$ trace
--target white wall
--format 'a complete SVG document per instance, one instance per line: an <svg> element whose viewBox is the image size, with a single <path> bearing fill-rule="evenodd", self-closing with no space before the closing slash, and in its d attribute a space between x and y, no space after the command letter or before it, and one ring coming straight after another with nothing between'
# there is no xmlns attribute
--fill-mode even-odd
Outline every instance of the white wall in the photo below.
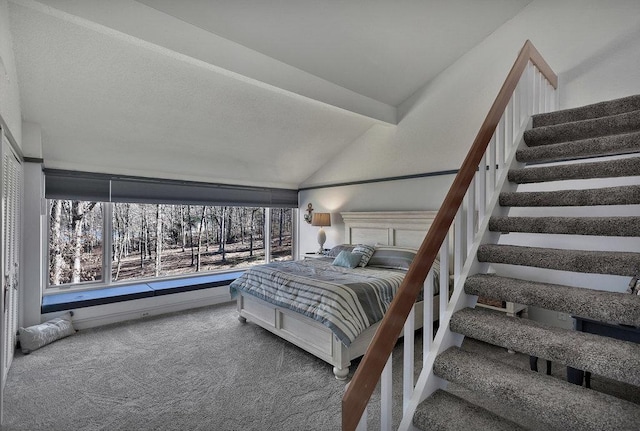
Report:
<svg viewBox="0 0 640 431"><path fill-rule="evenodd" d="M561 74L561 93L560 104L564 107L573 107L631 95L640 92L640 22L629 32L621 35L615 39L606 47L597 51L588 59L575 65Z"/></svg>
<svg viewBox="0 0 640 431"><path fill-rule="evenodd" d="M18 82L16 68L9 22L8 3L6 0L0 0L0 115L7 125L9 130L20 146L22 141L21 118L20 102Z"/></svg>
<svg viewBox="0 0 640 431"><path fill-rule="evenodd" d="M335 187L308 190L304 190L299 193L300 210L299 215L300 232L299 237L299 251L301 255L307 252L315 252L319 247L317 243L317 233L319 228L310 225L302 220L308 203L312 203L315 212L331 212L332 226L324 229L327 235L325 249L344 242L344 223L339 213L345 211L380 211L405 210L434 210L438 209L446 194L453 180L453 174L430 177Z"/></svg>
<svg viewBox="0 0 640 431"><path fill-rule="evenodd" d="M458 168L461 163L502 83L525 40L530 39L560 77L561 84L560 97L561 107L571 107L586 103L624 96L640 92L640 48L638 43L640 27L640 1L634 0L538 0L532 2L519 14L501 27L398 107L399 122L396 127L374 126L337 157L306 180L301 186L318 185Z"/></svg>

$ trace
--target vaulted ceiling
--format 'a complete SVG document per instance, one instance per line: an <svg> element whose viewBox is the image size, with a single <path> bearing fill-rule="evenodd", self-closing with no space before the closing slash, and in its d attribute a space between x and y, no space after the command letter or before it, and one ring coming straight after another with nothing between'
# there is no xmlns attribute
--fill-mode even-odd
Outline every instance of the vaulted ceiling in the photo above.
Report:
<svg viewBox="0 0 640 431"><path fill-rule="evenodd" d="M375 124L396 127L396 107L526 6L531 0L415 0L411 1L329 0L217 0L213 1L121 0L117 2L93 0L11 0L10 21L18 74L23 119L41 126L45 167L204 181L295 188Z"/></svg>

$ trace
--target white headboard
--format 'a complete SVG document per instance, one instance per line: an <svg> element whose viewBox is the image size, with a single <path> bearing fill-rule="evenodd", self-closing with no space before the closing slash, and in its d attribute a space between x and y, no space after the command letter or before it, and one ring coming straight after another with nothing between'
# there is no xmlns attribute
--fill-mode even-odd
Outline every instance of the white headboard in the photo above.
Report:
<svg viewBox="0 0 640 431"><path fill-rule="evenodd" d="M355 244L360 243L373 245L380 244L412 247L419 248L438 211L383 211L379 212L341 212L345 227L345 243Z"/></svg>

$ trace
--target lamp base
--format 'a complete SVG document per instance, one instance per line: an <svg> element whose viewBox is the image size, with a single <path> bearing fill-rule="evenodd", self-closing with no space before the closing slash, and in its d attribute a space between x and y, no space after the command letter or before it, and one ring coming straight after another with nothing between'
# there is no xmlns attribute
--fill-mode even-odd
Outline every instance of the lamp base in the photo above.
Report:
<svg viewBox="0 0 640 431"><path fill-rule="evenodd" d="M320 247L318 251L318 254L322 254L324 251L324 250L323 246L326 240L326 235L322 227L321 227L319 231L318 232L317 240L319 244Z"/></svg>

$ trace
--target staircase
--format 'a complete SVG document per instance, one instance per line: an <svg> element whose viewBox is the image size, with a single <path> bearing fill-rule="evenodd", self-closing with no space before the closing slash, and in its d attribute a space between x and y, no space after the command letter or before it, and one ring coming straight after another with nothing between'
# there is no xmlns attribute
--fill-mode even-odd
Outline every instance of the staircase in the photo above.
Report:
<svg viewBox="0 0 640 431"><path fill-rule="evenodd" d="M464 287L465 293L618 324L640 326L640 296L623 292L630 279L640 273L640 151L640 95L589 106L534 116L533 127L523 134L527 147L517 151L516 159L527 166L509 171L508 178L512 191L500 193L498 215L489 219L489 230L501 236L499 241L478 246L477 260L490 270L467 277ZM640 405L570 383L551 376L510 366L458 347L451 347L436 357L433 369L434 375L473 391L481 398L491 399L517 414L536 418L546 429L571 430L636 430L640 428ZM640 344L550 326L477 307L463 309L451 315L450 330L463 336L637 386L640 392ZM413 418L413 426L422 430L486 429L509 430L526 428L439 388L419 405ZM510 242L510 233L522 233L520 241ZM515 212L523 216L505 216Z"/></svg>

